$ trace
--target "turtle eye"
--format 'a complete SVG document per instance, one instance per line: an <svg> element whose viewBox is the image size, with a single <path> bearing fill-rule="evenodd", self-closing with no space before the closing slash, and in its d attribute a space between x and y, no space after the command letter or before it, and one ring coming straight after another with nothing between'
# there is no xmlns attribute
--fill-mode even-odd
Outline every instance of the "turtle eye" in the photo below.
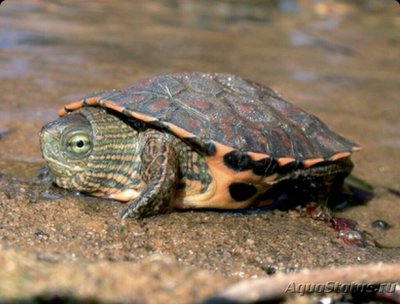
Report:
<svg viewBox="0 0 400 304"><path fill-rule="evenodd" d="M81 131L77 131L79 132L71 132L67 137L65 142L66 148L70 155L71 156L79 158L87 156L91 151L92 149L92 143L91 138L88 134Z"/></svg>
<svg viewBox="0 0 400 304"><path fill-rule="evenodd" d="M77 134L70 138L68 145L72 151L78 154L86 153L86 152L90 150L91 146L91 143L89 137L85 134Z"/></svg>

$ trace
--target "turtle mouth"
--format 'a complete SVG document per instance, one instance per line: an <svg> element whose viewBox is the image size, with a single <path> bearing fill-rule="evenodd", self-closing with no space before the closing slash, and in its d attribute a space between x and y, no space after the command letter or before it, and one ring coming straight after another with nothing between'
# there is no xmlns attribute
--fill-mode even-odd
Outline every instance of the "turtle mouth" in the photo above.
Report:
<svg viewBox="0 0 400 304"><path fill-rule="evenodd" d="M76 173L84 171L81 167L77 166L72 167L61 162L53 158L46 156L45 155L44 159L48 162L48 166L50 170L50 172L57 175L62 176L72 177Z"/></svg>

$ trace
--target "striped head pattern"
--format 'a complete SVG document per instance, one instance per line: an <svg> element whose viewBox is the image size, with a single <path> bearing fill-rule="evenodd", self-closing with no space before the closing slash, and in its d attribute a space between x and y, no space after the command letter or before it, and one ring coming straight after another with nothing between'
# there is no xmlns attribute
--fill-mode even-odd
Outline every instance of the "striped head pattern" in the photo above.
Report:
<svg viewBox="0 0 400 304"><path fill-rule="evenodd" d="M137 179L140 168L137 156L141 148L137 141L138 131L116 115L112 115L102 108L96 107L86 107L62 117L44 126L40 134L40 140L42 153L48 164L52 179L59 187L92 193L105 193L109 194L117 192L124 188L140 183Z"/></svg>

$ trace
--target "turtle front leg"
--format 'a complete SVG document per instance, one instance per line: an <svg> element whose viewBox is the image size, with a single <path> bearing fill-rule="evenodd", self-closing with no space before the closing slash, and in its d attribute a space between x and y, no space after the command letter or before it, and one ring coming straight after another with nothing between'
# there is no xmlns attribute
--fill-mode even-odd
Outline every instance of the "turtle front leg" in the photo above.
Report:
<svg viewBox="0 0 400 304"><path fill-rule="evenodd" d="M138 198L134 200L122 214L122 220L128 217L136 218L138 219L166 212L173 197L176 188L178 173L178 158L174 150L173 141L169 135L160 133L156 131L149 131L150 134L144 133L143 137L139 139L143 147L141 154L141 176L146 185L146 187Z"/></svg>

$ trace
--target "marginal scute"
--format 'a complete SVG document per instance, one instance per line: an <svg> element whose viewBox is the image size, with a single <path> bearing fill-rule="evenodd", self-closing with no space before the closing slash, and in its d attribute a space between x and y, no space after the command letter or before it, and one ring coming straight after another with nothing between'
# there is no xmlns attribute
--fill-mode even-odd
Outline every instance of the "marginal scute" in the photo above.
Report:
<svg viewBox="0 0 400 304"><path fill-rule="evenodd" d="M277 168L279 166L277 162L274 158L270 157L268 157L261 160L253 162L253 173L258 176L267 176L271 175L276 172Z"/></svg>
<svg viewBox="0 0 400 304"><path fill-rule="evenodd" d="M157 120L155 120L149 123L149 125L150 125L154 128L160 130L168 130L169 132L169 126L164 123Z"/></svg>
<svg viewBox="0 0 400 304"><path fill-rule="evenodd" d="M203 153L205 148L203 143L196 137L191 137L187 138L183 138L183 141L192 147L195 151L199 153Z"/></svg>
<svg viewBox="0 0 400 304"><path fill-rule="evenodd" d="M304 167L307 168L315 165L324 161L324 159L322 158L316 158L314 159L309 159L302 162Z"/></svg>
<svg viewBox="0 0 400 304"><path fill-rule="evenodd" d="M352 154L349 152L341 152L339 153L338 153L330 157L330 160L333 161L343 158L349 157Z"/></svg>
<svg viewBox="0 0 400 304"><path fill-rule="evenodd" d="M300 161L296 161L288 163L287 164L283 166L279 165L277 166L276 171L278 173L281 175L287 174L287 173L295 171L295 170L303 168L303 163Z"/></svg>
<svg viewBox="0 0 400 304"><path fill-rule="evenodd" d="M277 159L278 162L280 166L285 166L296 161L296 159L295 158L287 157L281 157Z"/></svg>
<svg viewBox="0 0 400 304"><path fill-rule="evenodd" d="M114 103L107 100L104 101L104 106L115 111L122 113L125 108L124 107Z"/></svg>
<svg viewBox="0 0 400 304"><path fill-rule="evenodd" d="M83 102L81 101L76 101L78 102L74 102L69 104L64 107L67 111L73 111L78 109L82 107Z"/></svg>
<svg viewBox="0 0 400 304"><path fill-rule="evenodd" d="M234 183L230 185L229 186L229 193L233 200L237 201L235 202L240 202L245 201L249 199L257 193L257 189L254 185L246 183Z"/></svg>

